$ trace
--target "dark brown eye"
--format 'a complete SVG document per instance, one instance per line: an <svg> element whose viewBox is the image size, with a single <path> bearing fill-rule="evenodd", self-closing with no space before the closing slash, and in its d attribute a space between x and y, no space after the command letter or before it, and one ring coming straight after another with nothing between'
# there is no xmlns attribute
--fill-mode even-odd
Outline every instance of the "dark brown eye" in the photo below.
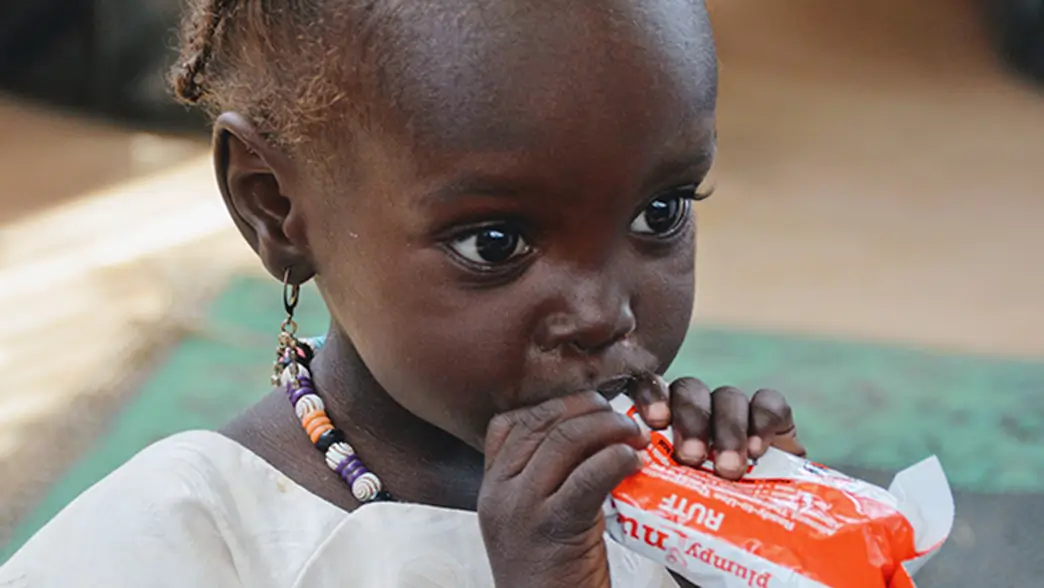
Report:
<svg viewBox="0 0 1044 588"><path fill-rule="evenodd" d="M449 244L457 254L470 262L483 265L498 265L506 263L529 251L529 246L518 231L506 225L482 227L455 240Z"/></svg>
<svg viewBox="0 0 1044 588"><path fill-rule="evenodd" d="M677 230L689 217L692 199L692 190L683 193L679 188L651 201L646 207L631 223L630 230L637 234L644 235L661 236L670 234Z"/></svg>

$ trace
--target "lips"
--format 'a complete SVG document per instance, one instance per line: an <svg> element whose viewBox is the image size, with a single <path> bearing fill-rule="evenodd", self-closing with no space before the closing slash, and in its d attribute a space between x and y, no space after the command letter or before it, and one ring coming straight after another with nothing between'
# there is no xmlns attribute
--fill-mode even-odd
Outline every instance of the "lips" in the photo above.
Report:
<svg viewBox="0 0 1044 588"><path fill-rule="evenodd" d="M628 388L634 380L634 376L629 374L615 377L604 381L596 386L596 391L610 401L621 394L626 392Z"/></svg>
<svg viewBox="0 0 1044 588"><path fill-rule="evenodd" d="M535 357L524 387L517 396L521 400L520 404L538 404L548 399L586 392L596 391L610 402L622 394L631 392L630 387L645 374L659 374L662 367L658 358L642 348L633 347L625 349L614 348L615 352L601 356L575 357L564 357L560 354L541 354Z"/></svg>

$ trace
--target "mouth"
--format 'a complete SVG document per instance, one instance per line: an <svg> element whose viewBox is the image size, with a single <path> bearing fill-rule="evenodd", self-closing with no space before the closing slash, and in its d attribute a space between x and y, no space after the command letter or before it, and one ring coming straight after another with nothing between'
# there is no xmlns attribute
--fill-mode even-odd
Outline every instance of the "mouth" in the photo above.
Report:
<svg viewBox="0 0 1044 588"><path fill-rule="evenodd" d="M596 386L596 391L608 400L612 400L621 394L626 392L635 378L633 375L627 374L606 380Z"/></svg>

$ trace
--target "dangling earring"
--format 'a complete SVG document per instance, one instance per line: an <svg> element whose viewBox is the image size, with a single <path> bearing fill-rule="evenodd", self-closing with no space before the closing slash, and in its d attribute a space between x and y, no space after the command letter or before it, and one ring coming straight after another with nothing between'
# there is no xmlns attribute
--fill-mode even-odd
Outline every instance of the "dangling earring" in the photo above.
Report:
<svg viewBox="0 0 1044 588"><path fill-rule="evenodd" d="M290 284L290 267L284 271L283 288L283 303L286 317L281 324L271 382L273 386L285 385L283 374L288 368L292 377L297 378L301 369L300 360L307 359L308 353L297 337L297 325L294 319L294 313L299 300L300 288L299 284Z"/></svg>
<svg viewBox="0 0 1044 588"><path fill-rule="evenodd" d="M392 497L384 488L379 478L367 469L346 439L344 433L333 425L325 411L325 405L316 392L309 369L315 350L310 342L298 340L294 313L299 299L300 285L290 283L290 268L284 272L283 287L283 301L286 317L281 324L272 378L272 384L283 388L306 434L316 449L325 456L327 465L348 485L356 499L363 503L375 501L391 501Z"/></svg>

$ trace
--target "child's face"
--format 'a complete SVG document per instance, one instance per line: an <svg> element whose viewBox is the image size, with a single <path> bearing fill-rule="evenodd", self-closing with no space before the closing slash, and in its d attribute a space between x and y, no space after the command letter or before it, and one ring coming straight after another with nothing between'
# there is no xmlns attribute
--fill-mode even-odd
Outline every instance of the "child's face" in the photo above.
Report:
<svg viewBox="0 0 1044 588"><path fill-rule="evenodd" d="M393 114L379 120L383 132L354 137L356 174L341 187L300 201L304 232L327 305L375 378L398 404L478 448L492 414L597 386L614 377L645 370L663 372L675 356L687 331L694 297L695 226L685 198L709 171L715 147L716 62L706 14L686 0L646 0L627 2L558 2L551 17L545 10L515 8L511 14L462 12L460 17L404 18L396 64Z"/></svg>

